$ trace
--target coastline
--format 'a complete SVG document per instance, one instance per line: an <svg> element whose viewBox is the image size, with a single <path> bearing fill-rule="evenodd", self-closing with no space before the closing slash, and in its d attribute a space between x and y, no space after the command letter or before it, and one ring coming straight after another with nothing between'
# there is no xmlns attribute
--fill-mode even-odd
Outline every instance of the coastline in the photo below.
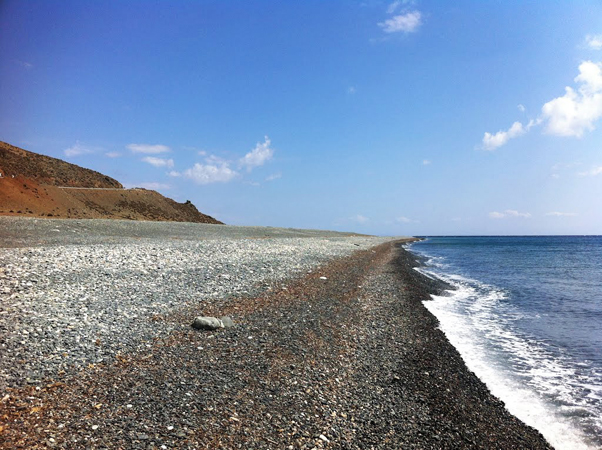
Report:
<svg viewBox="0 0 602 450"><path fill-rule="evenodd" d="M459 430L460 438L451 445L444 444L441 448L553 448L538 431L525 424L507 411L502 401L492 395L483 382L471 371L467 368L460 354L438 327L438 321L421 302L430 298L430 294L440 295L442 291L450 287L443 281L427 277L412 268L422 265L419 257L402 248L395 263L403 285L411 289L410 298L404 308L406 313L414 315L405 329L413 329L417 340L422 340L414 346L411 358L413 371L418 373L418 381L413 384L415 391L420 391L421 387L431 384L435 387L434 391L429 387L425 398L431 413L439 414L440 419L433 427Z"/></svg>
<svg viewBox="0 0 602 450"><path fill-rule="evenodd" d="M439 328L461 355L467 367L479 377L496 397L502 400L510 413L539 431L554 448L572 450L599 449L602 445L600 427L599 376L600 362L596 342L597 330L595 310L602 280L596 267L600 250L599 241L592 245L589 238L556 236L490 237L439 237L405 247L420 257L422 264L416 269L427 276L450 283L453 287L442 295L435 294L422 304L439 320ZM568 266L575 277L563 278ZM591 287L585 292L582 285ZM565 280L554 285L554 280Z"/></svg>
<svg viewBox="0 0 602 450"><path fill-rule="evenodd" d="M272 279L246 295L219 296L181 304L147 319L170 330L138 349L118 354L116 358L38 383L9 388L0 404L1 448L81 448L335 448L551 448L539 433L509 414L500 401L490 395L483 383L466 368L459 354L437 327L436 320L421 303L444 286L412 270L418 261L398 243L390 242L367 246L346 257L330 257L314 269L286 280ZM230 315L236 327L213 333L199 332L189 328L190 318L201 311L207 315Z"/></svg>

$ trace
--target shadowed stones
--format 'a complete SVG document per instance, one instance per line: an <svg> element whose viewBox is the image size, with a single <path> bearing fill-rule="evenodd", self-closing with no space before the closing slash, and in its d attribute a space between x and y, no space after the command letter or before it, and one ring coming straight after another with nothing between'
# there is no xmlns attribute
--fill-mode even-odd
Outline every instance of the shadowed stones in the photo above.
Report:
<svg viewBox="0 0 602 450"><path fill-rule="evenodd" d="M226 316L219 319L214 317L200 316L195 318L191 326L196 329L202 330L206 330L211 331L222 328L230 328L234 326L234 323L230 317Z"/></svg>

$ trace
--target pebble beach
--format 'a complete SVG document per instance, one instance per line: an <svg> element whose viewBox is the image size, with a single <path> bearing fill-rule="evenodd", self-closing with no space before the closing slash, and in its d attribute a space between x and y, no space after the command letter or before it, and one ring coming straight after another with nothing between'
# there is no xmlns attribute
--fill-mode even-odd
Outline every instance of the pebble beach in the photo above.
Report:
<svg viewBox="0 0 602 450"><path fill-rule="evenodd" d="M447 288L412 269L420 263L401 246L408 238L389 238L323 231L197 224L94 220L59 220L0 217L0 448L181 449L222 448L310 449L315 448L365 449L406 448L551 448L540 434L511 415L464 364L421 302ZM196 316L230 317L234 326L205 332L190 327Z"/></svg>

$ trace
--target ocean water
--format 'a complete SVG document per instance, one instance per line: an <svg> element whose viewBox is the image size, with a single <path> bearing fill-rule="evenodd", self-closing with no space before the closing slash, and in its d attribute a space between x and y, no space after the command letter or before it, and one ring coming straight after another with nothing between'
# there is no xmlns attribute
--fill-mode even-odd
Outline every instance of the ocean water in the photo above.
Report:
<svg viewBox="0 0 602 450"><path fill-rule="evenodd" d="M507 409L521 420L539 430L556 449L602 449L602 236L541 236L537 237L433 237L406 246L409 250L425 258L424 266L416 269L428 276L442 279L456 288L423 303L438 319L442 330L462 355L468 367L487 384L492 393L505 402Z"/></svg>

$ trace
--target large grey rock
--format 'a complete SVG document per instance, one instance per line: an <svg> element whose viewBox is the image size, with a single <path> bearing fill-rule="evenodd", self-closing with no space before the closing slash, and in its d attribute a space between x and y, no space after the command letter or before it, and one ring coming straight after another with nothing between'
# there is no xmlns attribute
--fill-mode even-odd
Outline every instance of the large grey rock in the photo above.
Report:
<svg viewBox="0 0 602 450"><path fill-rule="evenodd" d="M207 330L214 330L225 327L221 320L214 317L200 316L195 318L194 322L192 323L192 327L196 329Z"/></svg>

